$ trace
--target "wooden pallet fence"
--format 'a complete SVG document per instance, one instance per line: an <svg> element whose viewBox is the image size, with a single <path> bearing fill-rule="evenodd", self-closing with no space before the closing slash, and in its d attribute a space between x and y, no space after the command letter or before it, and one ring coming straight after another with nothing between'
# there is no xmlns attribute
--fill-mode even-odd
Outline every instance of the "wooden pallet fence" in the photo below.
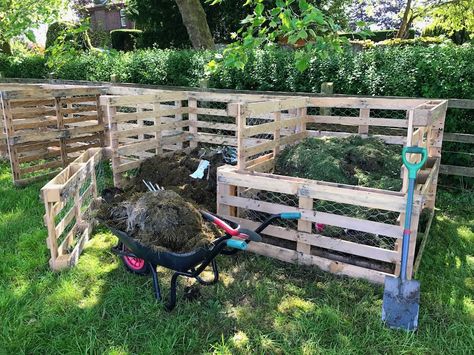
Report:
<svg viewBox="0 0 474 355"><path fill-rule="evenodd" d="M13 178L14 183L20 186L55 174L59 170L66 167L75 157L89 148L104 146L104 128L101 108L99 102L99 95L105 91L99 87L90 88L78 87L56 88L32 88L25 90L2 91L2 103L4 115L4 123Z"/></svg>
<svg viewBox="0 0 474 355"><path fill-rule="evenodd" d="M121 186L124 173L139 167L142 161L150 157L172 151L183 149L183 143L189 141L188 120L189 109L187 105L187 94L180 92L155 92L142 95L117 96L113 95L101 97L101 102L104 109L108 130L110 145L113 152L112 157L112 165L115 186Z"/></svg>
<svg viewBox="0 0 474 355"><path fill-rule="evenodd" d="M406 189L397 192L310 180L272 174L275 156L285 145L295 143L308 136L341 136L339 131L317 131L311 124L330 124L356 127L356 131L343 133L369 137L374 126L401 129L394 132L390 131L380 137L390 144L416 144L427 148L430 159L418 176L412 222L412 242L410 246L408 275L412 276L416 257L418 266L423 247L415 256L420 215L425 208L429 208L431 221L433 215L447 101L409 102L379 99L353 99L347 100L324 98L300 98L263 103L250 103L237 106L239 163L237 167L224 166L218 169L218 213L251 229L268 214L301 211L302 217L298 223L284 226L278 225L271 226L266 232L267 238L265 243L251 245L250 249L260 254L291 262L314 265L333 273L363 278L376 282L383 282L386 275L398 275L401 255L400 249L406 204ZM252 146L246 139L265 133L271 133L266 141ZM256 114L262 115L266 112L274 118L268 121L249 121L249 117ZM390 110L400 110L403 114L396 119L379 117ZM343 117L336 114L346 107L356 111L357 116ZM426 243L429 227L429 222L422 239L422 244ZM402 176L406 186L407 177L402 168ZM283 129L288 130L283 138L281 133ZM318 225L326 226L323 230L318 230ZM309 111L326 114L308 114ZM320 109L330 107L331 111Z"/></svg>
<svg viewBox="0 0 474 355"><path fill-rule="evenodd" d="M105 148L89 148L72 162L41 189L41 194L46 210L44 221L48 231L47 243L51 257L49 263L52 270L60 270L76 264L85 244L91 236L93 225L90 215L92 200L98 196L98 188L96 174L96 169L99 163L108 156Z"/></svg>
<svg viewBox="0 0 474 355"><path fill-rule="evenodd" d="M309 99L303 97L275 100L240 104L236 106L238 133L237 131L238 147L238 169L242 170L250 168L253 171L265 171L272 167L273 159L284 146L299 141L307 136L306 125L307 116L306 107Z"/></svg>

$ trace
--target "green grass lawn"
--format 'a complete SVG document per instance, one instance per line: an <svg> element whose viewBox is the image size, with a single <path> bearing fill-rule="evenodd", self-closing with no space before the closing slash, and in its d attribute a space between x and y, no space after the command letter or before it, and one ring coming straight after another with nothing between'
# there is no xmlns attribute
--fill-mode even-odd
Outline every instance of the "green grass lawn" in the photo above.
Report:
<svg viewBox="0 0 474 355"><path fill-rule="evenodd" d="M351 353L466 354L474 350L474 192L455 197L443 191L439 195L439 207L417 279L421 280L422 296L418 332L412 334L386 329L380 321L383 288L366 282L324 273L314 268L300 267L249 254L218 258L223 276L217 285L201 288L202 297L197 301L187 302L180 300L174 312L168 313L152 298L151 279L128 274L109 249L117 240L109 233L100 230L88 245L77 267L60 273L50 272L48 265L49 254L45 241L47 234L42 224L43 206L39 198L40 183L21 189L12 187L8 164L0 163L0 178L0 354L104 353L108 354L151 353L158 354L233 353ZM170 274L161 270L164 290L166 294Z"/></svg>

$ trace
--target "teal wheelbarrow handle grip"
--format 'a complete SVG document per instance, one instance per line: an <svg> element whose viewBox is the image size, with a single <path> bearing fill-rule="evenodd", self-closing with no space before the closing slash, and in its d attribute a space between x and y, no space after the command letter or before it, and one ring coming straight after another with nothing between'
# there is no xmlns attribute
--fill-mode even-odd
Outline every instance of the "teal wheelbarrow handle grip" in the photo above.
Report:
<svg viewBox="0 0 474 355"><path fill-rule="evenodd" d="M402 159L405 166L408 170L408 177L411 179L416 179L416 176L418 171L426 162L428 157L426 148L416 146L412 146L410 147L404 147L402 151ZM421 154L422 158L420 162L416 163L412 163L407 160L407 154Z"/></svg>

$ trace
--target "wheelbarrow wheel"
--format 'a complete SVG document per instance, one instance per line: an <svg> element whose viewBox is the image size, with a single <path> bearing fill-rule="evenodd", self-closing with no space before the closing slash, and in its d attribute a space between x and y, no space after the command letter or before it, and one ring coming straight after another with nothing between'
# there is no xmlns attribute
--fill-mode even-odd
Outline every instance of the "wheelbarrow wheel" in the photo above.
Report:
<svg viewBox="0 0 474 355"><path fill-rule="evenodd" d="M126 270L132 273L140 275L149 275L151 271L148 264L145 260L139 258L123 255L121 256L123 264ZM127 249L124 245L122 248L123 253L124 252L129 252L128 247Z"/></svg>

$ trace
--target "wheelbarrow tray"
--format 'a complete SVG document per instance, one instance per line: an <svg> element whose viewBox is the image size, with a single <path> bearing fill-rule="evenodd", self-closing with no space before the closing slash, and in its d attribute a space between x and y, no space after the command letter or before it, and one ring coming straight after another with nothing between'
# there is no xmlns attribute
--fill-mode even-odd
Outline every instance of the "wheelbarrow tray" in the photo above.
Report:
<svg viewBox="0 0 474 355"><path fill-rule="evenodd" d="M116 235L128 250L137 257L142 259L154 265L162 266L176 271L185 272L195 267L203 262L210 254L210 249L202 247L190 252L184 253L178 253L166 251L157 251L135 239L129 236L126 232L107 226L114 235Z"/></svg>

